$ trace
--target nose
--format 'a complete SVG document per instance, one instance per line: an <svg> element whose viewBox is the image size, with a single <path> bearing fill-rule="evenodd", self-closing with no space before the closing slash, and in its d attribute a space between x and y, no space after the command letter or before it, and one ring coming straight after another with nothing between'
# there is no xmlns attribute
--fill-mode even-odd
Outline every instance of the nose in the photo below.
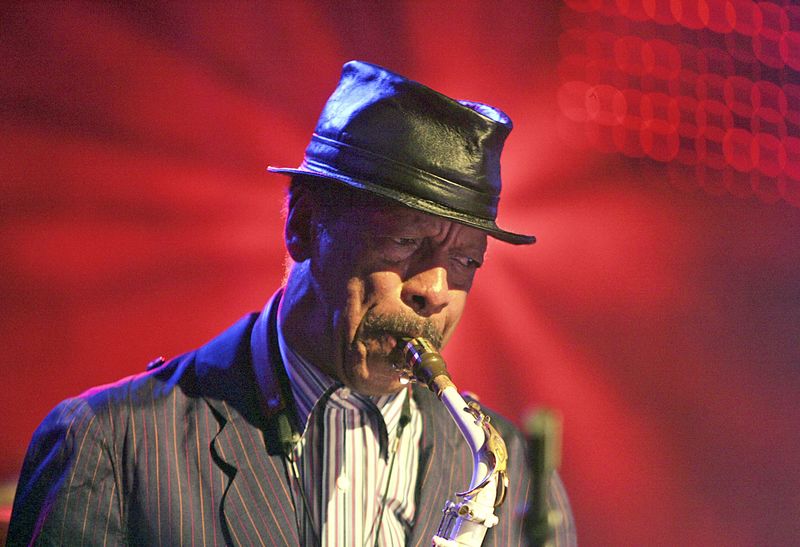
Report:
<svg viewBox="0 0 800 547"><path fill-rule="evenodd" d="M446 269L440 266L436 266L417 273L404 282L401 296L404 303L410 307L418 314L425 317L433 315L441 311L448 305L450 298Z"/></svg>

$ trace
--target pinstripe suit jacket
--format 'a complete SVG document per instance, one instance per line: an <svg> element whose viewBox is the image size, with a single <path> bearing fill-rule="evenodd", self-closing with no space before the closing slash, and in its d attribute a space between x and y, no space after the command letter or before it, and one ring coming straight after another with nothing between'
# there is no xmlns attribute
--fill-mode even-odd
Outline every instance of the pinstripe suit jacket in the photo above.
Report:
<svg viewBox="0 0 800 547"><path fill-rule="evenodd" d="M71 545L299 545L299 540L287 474L275 427L265 412L256 385L250 354L250 336L257 314L243 318L215 340L154 370L85 392L58 405L36 430L23 465L8 535L8 545L44 544ZM443 502L470 483L472 458L445 409L426 388L413 391L424 421L417 492L417 515L408 539L408 545L429 545L440 521ZM524 465L523 442L518 432L502 419L492 418L509 447L510 495L500 512L500 523L490 531L484 545L519 545L521 524L516 515L528 496L529 477ZM560 481L554 480L549 501L567 516L558 531L558 545L574 545L574 529L568 503ZM279 360L279 352L270 350L270 360Z"/></svg>

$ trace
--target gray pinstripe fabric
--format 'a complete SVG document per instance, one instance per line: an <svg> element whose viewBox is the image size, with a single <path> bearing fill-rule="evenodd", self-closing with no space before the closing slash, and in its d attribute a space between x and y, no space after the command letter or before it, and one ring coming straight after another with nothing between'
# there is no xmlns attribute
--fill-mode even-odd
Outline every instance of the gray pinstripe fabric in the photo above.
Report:
<svg viewBox="0 0 800 547"><path fill-rule="evenodd" d="M258 315L247 316L210 343L155 370L94 389L59 404L36 430L23 466L8 534L9 545L298 545L298 535L283 458L275 442L275 430L261 409L249 356L250 331ZM443 502L470 482L472 459L450 417L431 393L420 387L413 394L423 416L415 524L407 545L428 546L439 524ZM503 419L492 417L509 447L510 495L500 513L500 523L490 531L484 545L519 545L521 524L516 515L525 502L530 482L524 463L522 437ZM560 480L554 479L550 502L567 516L557 533L556 546L576 544L570 509Z"/></svg>

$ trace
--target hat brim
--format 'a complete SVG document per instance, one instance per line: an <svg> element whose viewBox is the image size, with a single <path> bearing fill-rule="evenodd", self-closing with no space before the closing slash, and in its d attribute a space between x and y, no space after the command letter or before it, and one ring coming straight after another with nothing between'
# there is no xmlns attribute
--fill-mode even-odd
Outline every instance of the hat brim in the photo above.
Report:
<svg viewBox="0 0 800 547"><path fill-rule="evenodd" d="M276 167L270 166L266 170L275 173L289 175L300 175L331 180L346 184L351 187L370 192L392 200L419 211L448 219L469 226L476 228L499 240L516 245L532 244L536 242L535 236L514 233L499 228L493 220L480 218L451 209L429 200L424 199L366 181L352 178L335 171L327 171L323 172L310 169L304 165L297 168Z"/></svg>

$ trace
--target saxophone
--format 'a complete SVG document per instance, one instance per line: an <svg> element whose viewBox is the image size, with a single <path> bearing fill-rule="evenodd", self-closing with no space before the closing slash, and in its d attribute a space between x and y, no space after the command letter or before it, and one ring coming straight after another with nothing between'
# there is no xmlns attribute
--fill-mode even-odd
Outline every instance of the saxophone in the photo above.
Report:
<svg viewBox="0 0 800 547"><path fill-rule="evenodd" d="M467 443L473 455L473 469L472 478L467 490L455 493L455 501L448 500L443 510L443 517L436 535L432 539L432 546L439 547L480 546L488 529L499 521L493 510L503 503L508 484L507 469L507 452L505 443L476 401L466 402L451 380L442 357L429 341L423 338L403 339L402 355L404 364L400 369L402 377L407 381L420 381L436 394L451 415Z"/></svg>

